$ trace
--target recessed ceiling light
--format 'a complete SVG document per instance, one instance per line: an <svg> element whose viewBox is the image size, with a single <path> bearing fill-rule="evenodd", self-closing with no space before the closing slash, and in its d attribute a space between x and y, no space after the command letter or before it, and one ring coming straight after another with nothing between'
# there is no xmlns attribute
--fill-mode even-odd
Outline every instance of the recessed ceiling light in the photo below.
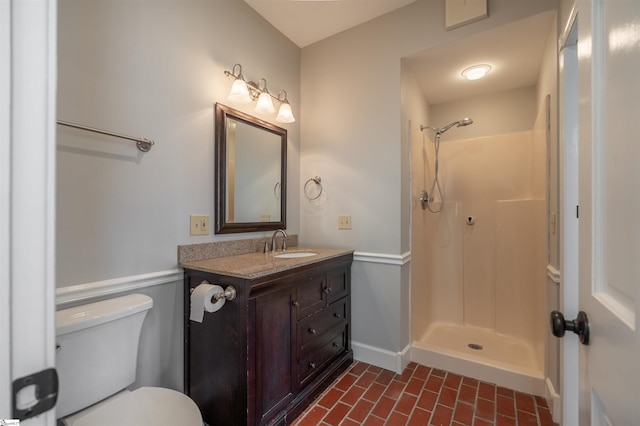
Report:
<svg viewBox="0 0 640 426"><path fill-rule="evenodd" d="M462 71L461 75L465 78L469 80L476 80L485 77L487 73L491 70L491 66L484 64L477 65L467 68Z"/></svg>

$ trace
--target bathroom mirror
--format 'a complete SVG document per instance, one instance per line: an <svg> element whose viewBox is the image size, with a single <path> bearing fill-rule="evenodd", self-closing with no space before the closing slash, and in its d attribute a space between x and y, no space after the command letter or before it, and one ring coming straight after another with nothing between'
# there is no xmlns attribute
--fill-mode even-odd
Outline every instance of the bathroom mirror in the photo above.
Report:
<svg viewBox="0 0 640 426"><path fill-rule="evenodd" d="M217 103L215 109L215 149L216 159L215 182L215 234L262 231L286 228L286 162L287 130L224 105Z"/></svg>

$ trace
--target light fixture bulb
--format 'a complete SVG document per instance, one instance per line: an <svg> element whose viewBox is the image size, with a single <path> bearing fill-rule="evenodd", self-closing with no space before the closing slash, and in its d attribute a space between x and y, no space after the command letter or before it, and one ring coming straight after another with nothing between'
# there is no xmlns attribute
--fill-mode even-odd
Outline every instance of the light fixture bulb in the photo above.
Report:
<svg viewBox="0 0 640 426"><path fill-rule="evenodd" d="M233 102L241 104L248 104L252 102L248 89L247 84L241 78L236 78L233 84L230 92L228 96L228 99Z"/></svg>
<svg viewBox="0 0 640 426"><path fill-rule="evenodd" d="M488 72L492 69L490 65L484 64L477 65L467 68L462 71L461 75L465 78L469 80L475 80L480 79L486 76Z"/></svg>
<svg viewBox="0 0 640 426"><path fill-rule="evenodd" d="M277 114L276 121L283 123L290 123L295 122L295 119L293 115L291 107L289 103L282 103L279 109L278 116Z"/></svg>
<svg viewBox="0 0 640 426"><path fill-rule="evenodd" d="M259 97L255 109L256 113L269 114L276 112L274 107L273 102L269 93L264 90Z"/></svg>

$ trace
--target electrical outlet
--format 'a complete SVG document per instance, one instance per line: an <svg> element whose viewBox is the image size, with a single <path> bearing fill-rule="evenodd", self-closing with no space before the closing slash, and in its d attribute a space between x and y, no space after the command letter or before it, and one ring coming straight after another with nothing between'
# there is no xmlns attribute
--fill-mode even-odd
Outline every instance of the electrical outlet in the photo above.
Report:
<svg viewBox="0 0 640 426"><path fill-rule="evenodd" d="M338 218L338 229L352 229L351 216L349 215L339 215Z"/></svg>
<svg viewBox="0 0 640 426"><path fill-rule="evenodd" d="M209 235L209 215L190 215L190 235Z"/></svg>

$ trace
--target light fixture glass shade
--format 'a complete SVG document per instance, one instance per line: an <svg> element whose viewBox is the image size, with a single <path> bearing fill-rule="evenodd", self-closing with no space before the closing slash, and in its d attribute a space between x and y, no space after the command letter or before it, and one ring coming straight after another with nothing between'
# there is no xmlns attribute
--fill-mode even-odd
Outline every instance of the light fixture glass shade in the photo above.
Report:
<svg viewBox="0 0 640 426"><path fill-rule="evenodd" d="M275 110L271 96L266 92L262 92L259 97L255 109L256 112L264 114L270 114L275 112Z"/></svg>
<svg viewBox="0 0 640 426"><path fill-rule="evenodd" d="M233 102L243 104L248 104L252 102L252 100L249 94L248 88L245 82L242 79L238 78L234 81L231 90L228 96L228 99Z"/></svg>
<svg viewBox="0 0 640 426"><path fill-rule="evenodd" d="M465 78L469 80L475 80L480 79L486 76L489 71L491 70L491 66L484 64L476 65L468 68L462 71L461 75Z"/></svg>
<svg viewBox="0 0 640 426"><path fill-rule="evenodd" d="M292 110L289 103L282 103L279 109L278 116L277 114L276 121L283 123L290 123L295 122L295 119L293 115Z"/></svg>

